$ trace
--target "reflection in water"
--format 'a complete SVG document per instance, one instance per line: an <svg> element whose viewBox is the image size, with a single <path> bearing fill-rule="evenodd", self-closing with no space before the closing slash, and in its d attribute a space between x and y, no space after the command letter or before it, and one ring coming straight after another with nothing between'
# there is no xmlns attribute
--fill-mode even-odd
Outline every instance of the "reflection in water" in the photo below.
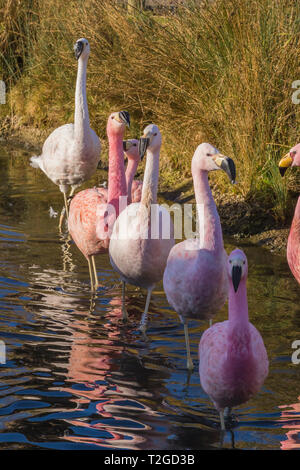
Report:
<svg viewBox="0 0 300 470"><path fill-rule="evenodd" d="M218 416L211 402L200 386L197 367L187 382L184 334L176 314L169 308L161 284L154 293L150 306L148 342L139 334L138 327L145 300L141 290L131 289L126 302L130 321L124 326L121 310L121 285L112 271L107 254L98 258L99 289L96 295L90 295L87 267L82 256L69 239L58 237L57 219L49 217L50 204L56 212L60 210L61 202L55 186L42 175L38 175L27 164L29 157L18 150L0 155L0 248L0 337L7 345L7 363L0 366L0 449L54 448L59 449L219 449L221 439ZM222 446L229 448L299 448L297 431L300 425L300 410L298 404L287 407L286 403L297 403L300 366L291 364L291 343L299 337L300 318L298 305L299 290L289 271L285 259L244 244L243 248L249 260L248 298L251 321L261 332L270 358L270 373L262 391L249 402L235 410L232 432L226 432ZM194 320L190 329L192 357L196 362L199 339L206 326ZM104 177L99 171L90 185L99 185ZM226 306L218 316L218 321L224 320L228 314ZM235 242L227 240L226 250L234 248Z"/></svg>

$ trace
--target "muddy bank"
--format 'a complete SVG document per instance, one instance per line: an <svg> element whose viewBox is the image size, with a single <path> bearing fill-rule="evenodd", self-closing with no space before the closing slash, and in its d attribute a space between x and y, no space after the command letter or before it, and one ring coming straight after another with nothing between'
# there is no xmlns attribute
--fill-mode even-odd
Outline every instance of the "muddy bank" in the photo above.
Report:
<svg viewBox="0 0 300 470"><path fill-rule="evenodd" d="M274 252L285 255L289 226L283 226L279 227L271 213L268 209L264 208L254 200L249 201L245 200L242 196L233 194L228 194L221 192L216 184L211 180L210 182L212 190L218 209L224 234L234 238L238 241L247 239L252 243L262 246ZM40 131L35 129L25 128L20 131L15 131L4 136L0 136L0 147L2 144L7 148L23 150L23 155L29 157L34 154L38 155L41 151L41 142L49 135L50 131ZM177 184L170 189L168 184L164 181L162 173L161 175L159 193L166 201L180 203L195 203L194 192L192 178L186 180ZM99 169L103 170L107 170L107 162L104 161L99 163ZM142 178L142 171L137 177Z"/></svg>

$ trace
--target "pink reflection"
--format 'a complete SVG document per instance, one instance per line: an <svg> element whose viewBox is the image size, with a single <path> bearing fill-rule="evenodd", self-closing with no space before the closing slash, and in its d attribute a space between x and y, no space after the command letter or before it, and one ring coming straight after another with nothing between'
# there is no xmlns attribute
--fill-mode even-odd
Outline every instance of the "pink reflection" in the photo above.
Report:
<svg viewBox="0 0 300 470"><path fill-rule="evenodd" d="M286 409L285 411L281 411L281 416L279 421L290 421L290 423L287 423L282 426L283 429L290 429L286 434L287 439L280 442L282 450L289 450L300 449L300 424L294 424L293 421L299 421L300 417L300 401L296 403L289 405L283 405L279 406L282 410ZM300 395L297 399L300 400Z"/></svg>

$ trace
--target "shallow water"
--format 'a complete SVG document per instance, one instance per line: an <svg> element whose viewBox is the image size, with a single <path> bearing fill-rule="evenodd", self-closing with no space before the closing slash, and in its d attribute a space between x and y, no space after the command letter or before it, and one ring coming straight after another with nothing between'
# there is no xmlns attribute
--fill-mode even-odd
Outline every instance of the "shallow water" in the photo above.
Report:
<svg viewBox="0 0 300 470"><path fill-rule="evenodd" d="M0 449L218 449L220 445L219 419L210 401L199 384L197 350L201 334L207 326L195 321L190 324L192 356L197 367L189 378L185 366L185 346L183 329L176 315L168 305L161 284L157 286L151 302L148 341L142 338L137 329L145 301L145 292L130 287L127 297L129 324L124 326L121 317L121 286L117 276L111 269L107 254L99 257L97 263L100 286L96 296L90 293L87 263L74 245L59 237L57 228L58 218L50 218L49 209L60 210L63 202L58 189L42 174L27 164L29 154L21 149L1 148L0 153L0 248L0 338L6 345L6 364L0 365ZM250 274L248 289L250 319L262 334L270 360L270 372L261 392L245 405L235 409L235 419L232 429L226 432L223 444L225 448L253 449L295 449L300 447L300 365L291 364L292 342L300 337L299 289L283 257L276 256L260 248L242 243L248 257ZM103 173L98 172L91 184L103 181ZM226 308L216 317L220 320L226 319ZM226 249L232 249L236 242L227 240Z"/></svg>

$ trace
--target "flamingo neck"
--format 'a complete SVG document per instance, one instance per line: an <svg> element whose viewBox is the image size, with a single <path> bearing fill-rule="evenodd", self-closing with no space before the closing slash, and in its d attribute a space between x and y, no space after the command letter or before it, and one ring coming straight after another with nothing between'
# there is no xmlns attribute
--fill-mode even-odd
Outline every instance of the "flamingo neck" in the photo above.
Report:
<svg viewBox="0 0 300 470"><path fill-rule="evenodd" d="M160 151L152 152L148 148L146 158L146 164L143 182L142 192L141 203L148 208L150 208L152 204L156 204L157 202L158 180L159 176L159 155Z"/></svg>
<svg viewBox="0 0 300 470"><path fill-rule="evenodd" d="M116 216L118 216L120 212L119 207L119 196L127 196L127 188L125 176L124 158L123 143L123 135L118 134L108 133L109 147L109 160L108 183L108 204L112 204L114 207L116 212Z"/></svg>
<svg viewBox="0 0 300 470"><path fill-rule="evenodd" d="M231 328L239 328L243 329L248 328L249 323L248 312L247 290L246 283L246 279L241 279L237 292L235 292L233 287L232 280L229 280L229 295L228 300L229 322Z"/></svg>
<svg viewBox="0 0 300 470"><path fill-rule="evenodd" d="M79 148L84 146L86 143L87 136L89 136L89 132L90 126L88 109L86 93L86 77L87 65L88 59L79 58L78 63L78 68L76 84L75 99L75 105L74 128L74 133L76 144Z"/></svg>
<svg viewBox="0 0 300 470"><path fill-rule="evenodd" d="M138 161L133 159L128 158L128 162L125 175L126 179L127 190L128 198L128 204L132 203L131 202L131 191L132 185L134 178L138 165Z"/></svg>
<svg viewBox="0 0 300 470"><path fill-rule="evenodd" d="M292 223L291 232L294 231L298 236L299 239L300 235L300 197L299 195L298 200L295 209L294 215Z"/></svg>
<svg viewBox="0 0 300 470"><path fill-rule="evenodd" d="M208 171L196 169L192 168L195 195L197 206L197 210L199 221L200 231L202 227L204 238L201 247L216 252L221 250L223 252L224 247L223 242L222 230L218 213L208 181Z"/></svg>

